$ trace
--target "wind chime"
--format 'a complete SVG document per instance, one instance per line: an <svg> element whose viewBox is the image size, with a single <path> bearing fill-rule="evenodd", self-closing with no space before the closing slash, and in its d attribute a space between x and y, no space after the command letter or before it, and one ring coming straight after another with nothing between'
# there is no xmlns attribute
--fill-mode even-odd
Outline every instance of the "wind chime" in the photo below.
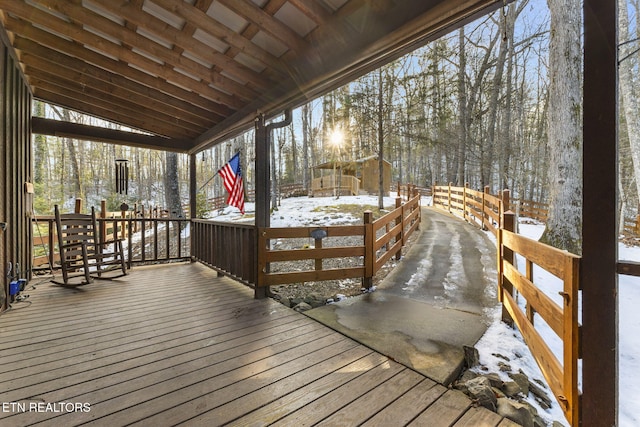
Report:
<svg viewBox="0 0 640 427"><path fill-rule="evenodd" d="M115 159L115 169L116 191L119 195L120 194L128 195L128 174L129 176L128 160L124 159Z"/></svg>

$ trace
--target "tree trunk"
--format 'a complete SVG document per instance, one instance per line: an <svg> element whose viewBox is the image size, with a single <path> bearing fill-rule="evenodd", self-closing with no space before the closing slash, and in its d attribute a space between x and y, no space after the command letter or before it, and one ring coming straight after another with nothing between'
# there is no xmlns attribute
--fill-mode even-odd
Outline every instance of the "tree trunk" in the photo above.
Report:
<svg viewBox="0 0 640 427"><path fill-rule="evenodd" d="M384 202L383 198L384 194L384 154L383 156L384 148L384 130L383 123L384 119L383 96L383 75L382 68L379 68L378 73L379 80L378 91L378 107L377 112L378 120L378 124L377 128L378 132L378 154L379 176L378 206L379 210L384 208Z"/></svg>
<svg viewBox="0 0 640 427"><path fill-rule="evenodd" d="M581 254L582 210L582 186L581 81L581 10L579 0L547 0L551 14L551 33L549 53L550 91L548 118L548 127L550 158L549 165L550 175L550 204L548 221L541 241L551 245L577 254Z"/></svg>
<svg viewBox="0 0 640 427"><path fill-rule="evenodd" d="M639 113L640 105L635 87L638 81L634 77L634 71L637 66L637 53L633 51L636 49L637 43L625 44L621 46L620 58L619 75L620 94L622 98L622 112L624 113L629 142L637 193L640 195L640 120ZM629 24L627 8L627 1L619 0L619 37L622 42L634 39L629 30Z"/></svg>
<svg viewBox="0 0 640 427"><path fill-rule="evenodd" d="M166 207L169 211L171 217L175 217L184 218L184 213L182 207L179 189L178 170L178 155L174 152L166 152L166 167L164 180L165 188L165 201Z"/></svg>
<svg viewBox="0 0 640 427"><path fill-rule="evenodd" d="M464 185L465 179L465 164L466 146L468 130L468 104L466 88L466 80L465 71L466 67L465 40L464 26L459 29L459 43L460 61L458 73L458 92L459 114L459 128L457 154L457 172L456 177L458 185Z"/></svg>

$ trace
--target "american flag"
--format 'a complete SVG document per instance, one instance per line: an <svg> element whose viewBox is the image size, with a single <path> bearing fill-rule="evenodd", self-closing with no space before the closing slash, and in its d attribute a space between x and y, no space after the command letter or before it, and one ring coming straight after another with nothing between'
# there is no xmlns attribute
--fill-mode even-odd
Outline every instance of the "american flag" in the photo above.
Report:
<svg viewBox="0 0 640 427"><path fill-rule="evenodd" d="M223 178L223 184L229 195L227 201L228 205L237 207L243 215L244 213L244 189L240 163L239 151L217 172Z"/></svg>

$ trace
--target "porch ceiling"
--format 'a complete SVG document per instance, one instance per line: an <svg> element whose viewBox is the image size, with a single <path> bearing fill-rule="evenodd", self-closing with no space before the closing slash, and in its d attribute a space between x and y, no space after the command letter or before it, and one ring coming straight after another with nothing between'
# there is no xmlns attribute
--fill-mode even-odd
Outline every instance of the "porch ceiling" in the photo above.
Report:
<svg viewBox="0 0 640 427"><path fill-rule="evenodd" d="M154 137L128 140L127 133L105 135L95 130L71 128L50 120L34 121L34 132L63 135L193 153L211 146L250 127L258 113L270 117L339 86L502 4L498 0L139 0L0 0L0 20L36 98L150 133Z"/></svg>

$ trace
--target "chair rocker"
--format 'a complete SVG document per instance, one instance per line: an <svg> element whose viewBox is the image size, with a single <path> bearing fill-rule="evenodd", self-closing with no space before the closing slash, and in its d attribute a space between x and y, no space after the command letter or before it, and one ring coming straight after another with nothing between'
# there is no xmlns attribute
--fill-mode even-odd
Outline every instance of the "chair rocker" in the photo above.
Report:
<svg viewBox="0 0 640 427"><path fill-rule="evenodd" d="M62 276L62 282L51 280L55 283L67 286L74 286L92 283L94 278L103 279L113 279L127 274L127 270L124 255L122 240L104 241L100 238L94 208L91 208L91 214L79 214L75 213L61 214L58 205L55 205L55 218L57 230ZM74 279L80 277L80 281Z"/></svg>

